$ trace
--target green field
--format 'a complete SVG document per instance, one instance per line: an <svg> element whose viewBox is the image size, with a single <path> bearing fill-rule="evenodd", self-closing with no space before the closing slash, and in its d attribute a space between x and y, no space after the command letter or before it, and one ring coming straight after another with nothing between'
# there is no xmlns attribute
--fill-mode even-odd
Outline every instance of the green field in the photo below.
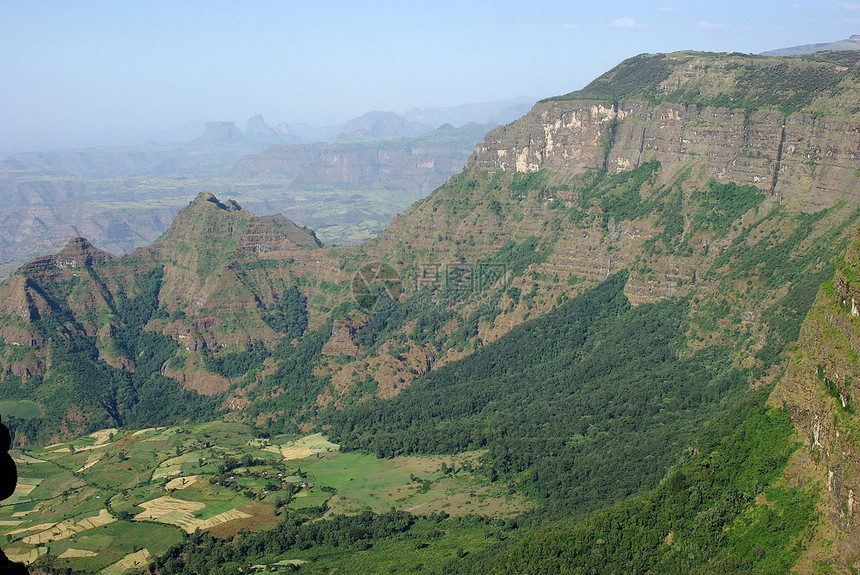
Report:
<svg viewBox="0 0 860 575"><path fill-rule="evenodd" d="M243 529L255 531L272 527L288 515L308 519L372 510L379 513L395 508L424 516L441 512L454 516L480 515L504 518L530 508L530 502L508 494L506 484L490 484L473 472L482 453L468 453L455 456L377 458L356 452L342 453L322 435L255 437L250 428L239 424L216 422L197 425L129 431L110 429L47 447L13 451L19 470L19 486L14 496L0 504L0 534L5 536L3 551L12 559L39 566L88 572L120 572L160 555L196 529L229 538ZM355 561L403 561L418 546L425 557L433 556L435 562L481 546L469 541L483 539L467 521L460 521L426 535L423 523L409 532L359 552ZM301 570L316 573L344 560L348 550L323 550L311 548L272 561L304 560ZM431 550L419 539L433 542ZM21 411L34 406L17 404Z"/></svg>
<svg viewBox="0 0 860 575"><path fill-rule="evenodd" d="M0 401L0 413L23 419L41 418L45 415L40 405L34 401L28 400L20 400L18 401Z"/></svg>

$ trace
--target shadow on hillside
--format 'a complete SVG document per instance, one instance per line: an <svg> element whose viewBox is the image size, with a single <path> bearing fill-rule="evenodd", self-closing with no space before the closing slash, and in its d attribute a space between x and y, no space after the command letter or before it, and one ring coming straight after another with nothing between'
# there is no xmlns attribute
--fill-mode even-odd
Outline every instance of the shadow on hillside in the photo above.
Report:
<svg viewBox="0 0 860 575"><path fill-rule="evenodd" d="M17 469L14 461L9 453L11 445L11 437L8 428L0 422L0 501L7 499L14 493L17 483ZM0 548L0 575L12 574L16 575L21 574L29 574L27 568L21 563L16 563L9 560Z"/></svg>

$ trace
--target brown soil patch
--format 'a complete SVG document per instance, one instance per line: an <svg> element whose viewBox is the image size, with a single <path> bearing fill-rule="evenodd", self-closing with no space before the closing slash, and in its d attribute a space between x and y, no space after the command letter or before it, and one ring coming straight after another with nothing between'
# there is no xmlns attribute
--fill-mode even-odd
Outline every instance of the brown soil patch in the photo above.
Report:
<svg viewBox="0 0 860 575"><path fill-rule="evenodd" d="M168 482L165 487L169 490L182 490L187 488L196 483L201 476L193 475L194 476L180 477L176 478Z"/></svg>
<svg viewBox="0 0 860 575"><path fill-rule="evenodd" d="M71 558L94 557L98 555L98 553L94 551L70 548L58 556L62 559Z"/></svg>
<svg viewBox="0 0 860 575"><path fill-rule="evenodd" d="M246 518L238 519L212 527L207 531L213 536L217 538L228 538L233 536L242 530L257 532L272 528L277 524L280 518L275 516L271 504L255 501L251 501L239 507L238 510L248 515Z"/></svg>
<svg viewBox="0 0 860 575"><path fill-rule="evenodd" d="M187 389L197 392L198 394L207 396L216 394L226 390L230 387L230 381L222 376L202 371L198 368L197 353L190 353L182 371L165 370L164 375L175 380Z"/></svg>
<svg viewBox="0 0 860 575"><path fill-rule="evenodd" d="M286 460L292 460L303 459L321 453L335 452L339 450L339 445L330 442L319 433L300 438L294 442L281 445L272 445L268 446L263 450L279 454Z"/></svg>

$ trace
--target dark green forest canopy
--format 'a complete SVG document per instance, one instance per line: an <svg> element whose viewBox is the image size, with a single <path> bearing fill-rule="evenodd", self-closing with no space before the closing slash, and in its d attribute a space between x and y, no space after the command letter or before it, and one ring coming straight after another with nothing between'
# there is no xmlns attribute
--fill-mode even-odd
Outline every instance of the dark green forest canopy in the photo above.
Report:
<svg viewBox="0 0 860 575"><path fill-rule="evenodd" d="M628 275L622 271L542 317L522 325L466 359L454 362L428 374L392 400L365 403L328 416L333 438L345 449L366 449L385 457L414 453L447 453L486 448L485 471L492 480L503 477L544 504L545 512L568 514L599 508L656 485L702 424L746 394L747 378L743 371L730 367L728 349L713 345L690 356L678 356L685 342L681 332L690 303L682 299L631 307L623 291Z"/></svg>
<svg viewBox="0 0 860 575"><path fill-rule="evenodd" d="M763 388L704 428L697 441L697 448L654 491L578 520L567 520L542 528L500 554L486 554L462 571L476 573L558 574L591 573L614 574L638 573L707 574L743 573L782 574L790 571L801 551L804 538L815 528L817 491L812 486L790 486L780 481L789 458L799 445L793 438L794 427L787 411L764 406L769 390Z"/></svg>

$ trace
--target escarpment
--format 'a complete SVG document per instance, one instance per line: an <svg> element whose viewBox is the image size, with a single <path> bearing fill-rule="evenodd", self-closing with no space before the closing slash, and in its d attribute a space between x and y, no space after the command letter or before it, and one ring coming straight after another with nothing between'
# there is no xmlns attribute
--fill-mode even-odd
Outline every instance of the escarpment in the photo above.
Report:
<svg viewBox="0 0 860 575"><path fill-rule="evenodd" d="M656 58L664 61L663 77L647 94L637 84L626 91L602 94L600 79L579 92L539 102L530 113L514 124L492 130L471 157L468 165L491 171L532 172L546 170L574 173L601 167L614 171L628 170L655 159L669 172L691 164L701 166L704 177L758 186L803 211L816 211L842 200L857 202L856 163L860 155L860 117L857 113L856 62L796 62L797 71L785 69L785 61L730 54L718 58L690 53L677 54L641 57L643 67ZM790 79L771 84L782 73Z"/></svg>
<svg viewBox="0 0 860 575"><path fill-rule="evenodd" d="M728 365L744 370L749 380L777 378L786 346L794 340L815 292L860 220L856 165L860 157L860 100L856 55L827 55L787 59L724 54L680 53L637 57L625 62L576 93L541 101L522 119L489 132L476 148L466 169L393 220L385 231L360 247L323 247L313 232L279 216L257 217L234 202L204 192L179 212L169 230L151 245L115 259L77 239L59 254L32 261L0 286L0 379L16 383L48 377L63 356L52 351L60 341L84 342L72 351L109 366L144 383L144 370L199 392L236 396L254 414L286 397L302 397L275 415L313 419L315 411L370 395L389 398L440 367L466 357L523 324L543 316L619 271L626 271L623 293L634 306L676 299L688 305L679 349L692 351L731 341ZM375 261L394 269L402 287L382 314L364 308L350 279ZM149 357L137 348L154 342L159 353Z"/></svg>

